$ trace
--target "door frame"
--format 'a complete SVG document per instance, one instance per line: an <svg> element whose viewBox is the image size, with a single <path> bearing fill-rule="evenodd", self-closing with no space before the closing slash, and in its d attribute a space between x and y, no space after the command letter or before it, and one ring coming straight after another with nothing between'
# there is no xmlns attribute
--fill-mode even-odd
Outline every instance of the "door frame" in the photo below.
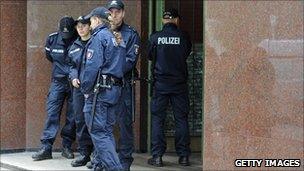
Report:
<svg viewBox="0 0 304 171"><path fill-rule="evenodd" d="M162 26L161 18L163 10L164 10L165 1L163 0L159 0L155 1L153 0L149 0L149 35L150 35L157 30L161 30ZM151 153L151 112L150 108L151 108L150 104L151 100L151 97L149 93L151 92L152 86L153 85L149 84L148 89L148 116L148 122L147 127L148 125L147 131L148 129L147 146L148 147L147 149L148 153ZM148 63L148 78L151 78L151 71L152 63L150 60Z"/></svg>

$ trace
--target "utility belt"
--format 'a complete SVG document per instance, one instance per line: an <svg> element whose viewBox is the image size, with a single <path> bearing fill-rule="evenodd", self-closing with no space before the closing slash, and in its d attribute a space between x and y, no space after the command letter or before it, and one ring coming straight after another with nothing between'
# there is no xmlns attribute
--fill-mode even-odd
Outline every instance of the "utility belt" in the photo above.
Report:
<svg viewBox="0 0 304 171"><path fill-rule="evenodd" d="M59 75L61 76L55 76L51 79L54 81L57 81L63 83L68 83L69 81L69 80L68 76L63 76Z"/></svg>
<svg viewBox="0 0 304 171"><path fill-rule="evenodd" d="M123 86L123 82L122 79L118 78L115 77L110 75L106 75L102 74L100 78L95 87L98 88L106 88L110 89L113 86L118 86L122 87Z"/></svg>

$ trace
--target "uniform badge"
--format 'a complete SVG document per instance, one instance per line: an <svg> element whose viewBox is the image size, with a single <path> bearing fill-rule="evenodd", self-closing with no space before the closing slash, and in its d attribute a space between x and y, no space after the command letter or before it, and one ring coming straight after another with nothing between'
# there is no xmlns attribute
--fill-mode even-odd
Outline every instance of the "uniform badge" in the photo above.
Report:
<svg viewBox="0 0 304 171"><path fill-rule="evenodd" d="M63 32L69 32L67 28L65 27L64 26Z"/></svg>
<svg viewBox="0 0 304 171"><path fill-rule="evenodd" d="M86 57L88 60L92 58L93 56L94 51L90 49L88 49L86 55Z"/></svg>
<svg viewBox="0 0 304 171"><path fill-rule="evenodd" d="M136 43L134 46L135 50L135 54L138 55L139 53L139 47Z"/></svg>
<svg viewBox="0 0 304 171"><path fill-rule="evenodd" d="M52 49L52 52L57 53L64 53L64 50L62 49Z"/></svg>
<svg viewBox="0 0 304 171"><path fill-rule="evenodd" d="M115 0L113 1L112 1L110 5L117 5L117 1Z"/></svg>

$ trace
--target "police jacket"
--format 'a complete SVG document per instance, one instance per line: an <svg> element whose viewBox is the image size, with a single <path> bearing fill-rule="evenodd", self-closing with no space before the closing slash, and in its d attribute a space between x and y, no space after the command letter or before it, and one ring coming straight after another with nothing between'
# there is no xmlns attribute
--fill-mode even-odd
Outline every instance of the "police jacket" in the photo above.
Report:
<svg viewBox="0 0 304 171"><path fill-rule="evenodd" d="M106 25L103 24L94 29L91 38L87 44L85 52L85 60L84 67L80 74L81 86L81 91L85 94L93 94L93 88L96 83L97 76L99 71L103 74L112 76L119 79L123 79L123 72L125 69L125 65L126 45L122 41L118 46L113 34L109 30ZM117 102L121 92L121 87L114 86L110 89L106 89L99 93L99 100L104 101L110 103L115 103Z"/></svg>
<svg viewBox="0 0 304 171"><path fill-rule="evenodd" d="M63 39L61 35L56 32L49 35L46 41L45 48L46 57L51 63L52 61L52 78L61 78L66 77L67 79L69 75L70 65L70 60L68 56L68 52L72 44L75 39L71 39L67 41Z"/></svg>
<svg viewBox="0 0 304 171"><path fill-rule="evenodd" d="M130 79L131 77L131 72L134 67L136 67L136 63L138 59L139 50L139 46L140 40L138 33L135 29L128 25L123 22L122 24L117 30L121 32L124 42L126 45L126 64L124 73L124 77L127 79Z"/></svg>
<svg viewBox="0 0 304 171"><path fill-rule="evenodd" d="M180 30L175 24L171 23L166 23L161 31L156 32L150 36L150 39L148 43L148 58L153 61L154 65L153 73L154 81L154 86L155 90L167 92L177 92L187 90L187 79L188 75L187 68L187 58L190 54L192 45L190 40L187 34Z"/></svg>
<svg viewBox="0 0 304 171"><path fill-rule="evenodd" d="M79 38L75 40L72 46L71 46L68 54L70 58L71 63L70 72L69 76L70 80L77 79L79 79L79 76L83 61L83 56L86 44L82 41L80 37Z"/></svg>

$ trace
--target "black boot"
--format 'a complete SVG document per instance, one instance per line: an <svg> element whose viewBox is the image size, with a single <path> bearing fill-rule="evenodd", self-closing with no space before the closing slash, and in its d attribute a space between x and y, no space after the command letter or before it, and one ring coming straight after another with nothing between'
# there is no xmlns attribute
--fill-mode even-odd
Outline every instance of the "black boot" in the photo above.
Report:
<svg viewBox="0 0 304 171"><path fill-rule="evenodd" d="M159 167L162 167L163 165L162 157L153 157L149 159L148 160L148 164Z"/></svg>
<svg viewBox="0 0 304 171"><path fill-rule="evenodd" d="M188 156L182 156L180 157L179 158L178 163L183 166L189 166L190 164Z"/></svg>
<svg viewBox="0 0 304 171"><path fill-rule="evenodd" d="M93 169L93 165L91 161L89 161L88 163L87 161L86 167L89 169Z"/></svg>
<svg viewBox="0 0 304 171"><path fill-rule="evenodd" d="M105 169L102 167L98 166L94 168L94 171L103 171Z"/></svg>
<svg viewBox="0 0 304 171"><path fill-rule="evenodd" d="M38 161L48 159L52 159L52 154L51 150L47 150L43 148L40 149L40 150L32 155L32 159L35 161Z"/></svg>
<svg viewBox="0 0 304 171"><path fill-rule="evenodd" d="M73 159L74 157L74 155L71 149L66 147L65 146L62 150L62 154L61 155L66 158L69 159Z"/></svg>
<svg viewBox="0 0 304 171"><path fill-rule="evenodd" d="M82 155L80 156L71 162L72 167L76 167L85 166L90 160L90 156Z"/></svg>

